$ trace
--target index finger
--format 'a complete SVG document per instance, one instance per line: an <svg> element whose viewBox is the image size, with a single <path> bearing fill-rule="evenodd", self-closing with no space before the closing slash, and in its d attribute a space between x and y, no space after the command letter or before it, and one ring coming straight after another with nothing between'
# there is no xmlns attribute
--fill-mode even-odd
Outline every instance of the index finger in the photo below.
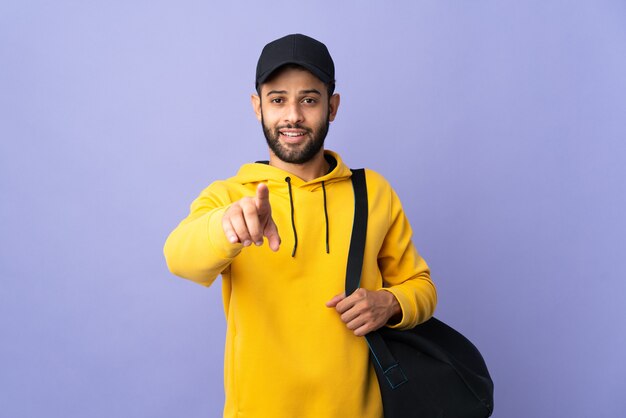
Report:
<svg viewBox="0 0 626 418"><path fill-rule="evenodd" d="M336 304L335 309L341 314L342 314L346 312L352 308L356 303L357 298L356 298L354 293L350 294L352 295L347 296L343 296L343 298Z"/></svg>
<svg viewBox="0 0 626 418"><path fill-rule="evenodd" d="M261 183L257 186L255 202L258 209L265 207L269 208L269 188L265 183Z"/></svg>

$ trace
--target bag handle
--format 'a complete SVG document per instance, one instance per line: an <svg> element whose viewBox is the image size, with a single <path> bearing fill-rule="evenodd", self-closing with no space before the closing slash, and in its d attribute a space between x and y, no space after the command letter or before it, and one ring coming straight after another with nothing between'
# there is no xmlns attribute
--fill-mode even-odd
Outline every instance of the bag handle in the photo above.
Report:
<svg viewBox="0 0 626 418"><path fill-rule="evenodd" d="M362 271L367 230L368 212L368 201L365 170L361 168L352 170L352 181L355 198L355 209L352 234L347 263L345 292L347 297L359 288ZM406 383L408 379L399 364L386 345L382 337L376 330L365 336L371 353L376 363L380 367L392 389Z"/></svg>

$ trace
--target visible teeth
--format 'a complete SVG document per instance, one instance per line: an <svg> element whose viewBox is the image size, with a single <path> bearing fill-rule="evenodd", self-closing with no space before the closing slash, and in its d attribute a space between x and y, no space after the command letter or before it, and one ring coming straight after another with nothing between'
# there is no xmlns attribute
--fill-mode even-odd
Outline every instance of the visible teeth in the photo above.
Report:
<svg viewBox="0 0 626 418"><path fill-rule="evenodd" d="M301 133L287 132L286 132L281 133L285 136L291 137L295 137L303 135Z"/></svg>

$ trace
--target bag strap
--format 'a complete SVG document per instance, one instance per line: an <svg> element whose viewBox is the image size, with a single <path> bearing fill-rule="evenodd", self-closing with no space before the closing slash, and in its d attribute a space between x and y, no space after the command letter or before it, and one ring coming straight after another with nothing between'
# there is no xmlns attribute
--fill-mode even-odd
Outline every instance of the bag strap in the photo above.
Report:
<svg viewBox="0 0 626 418"><path fill-rule="evenodd" d="M362 271L367 230L368 212L368 202L365 169L354 169L352 173L352 181L355 198L355 209L352 234L347 264L345 292L347 297L359 288ZM377 366L381 368L392 390L408 381L398 362L389 350L381 335L376 330L365 336L371 353Z"/></svg>
<svg viewBox="0 0 626 418"><path fill-rule="evenodd" d="M346 276L346 297L359 288L360 281L363 263L368 219L368 200L365 175L364 169L354 169L351 178L354 192L355 204L355 208L352 234L348 256Z"/></svg>

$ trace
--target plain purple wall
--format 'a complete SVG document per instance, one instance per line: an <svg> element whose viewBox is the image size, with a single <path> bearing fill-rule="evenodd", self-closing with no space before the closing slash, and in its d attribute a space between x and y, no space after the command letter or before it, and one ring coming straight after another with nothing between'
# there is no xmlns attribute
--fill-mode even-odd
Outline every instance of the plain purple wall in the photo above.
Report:
<svg viewBox="0 0 626 418"><path fill-rule="evenodd" d="M257 56L265 43L287 33L303 32L326 42L334 57L342 103L326 143L353 167L367 166L383 173L396 188L415 229L415 242L430 265L440 298L437 315L470 337L485 355L496 385L496 417L626 417L626 269L624 265L626 226L626 4L622 1L543 1L265 2L151 1L51 2L22 0L0 3L0 416L10 418L133 418L216 417L221 415L224 323L219 284L207 289L169 275L161 249L168 232L185 216L192 200L210 181L232 175L241 163L267 157L264 141L249 104Z"/></svg>

